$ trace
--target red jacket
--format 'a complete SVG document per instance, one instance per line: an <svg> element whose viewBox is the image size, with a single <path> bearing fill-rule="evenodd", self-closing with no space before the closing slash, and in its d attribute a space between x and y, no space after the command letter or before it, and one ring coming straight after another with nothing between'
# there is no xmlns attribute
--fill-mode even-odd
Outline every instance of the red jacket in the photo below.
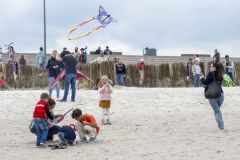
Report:
<svg viewBox="0 0 240 160"><path fill-rule="evenodd" d="M82 123L84 121L85 121L94 125L97 125L97 124L96 120L93 116L88 114L84 114L80 121ZM97 134L98 134L100 130L101 129L97 126L96 130Z"/></svg>
<svg viewBox="0 0 240 160"><path fill-rule="evenodd" d="M138 65L139 69L140 70L144 70L144 61L140 61Z"/></svg>
<svg viewBox="0 0 240 160"><path fill-rule="evenodd" d="M46 114L47 104L44 100L40 100L36 105L34 110L33 117L36 118L41 118L46 119Z"/></svg>

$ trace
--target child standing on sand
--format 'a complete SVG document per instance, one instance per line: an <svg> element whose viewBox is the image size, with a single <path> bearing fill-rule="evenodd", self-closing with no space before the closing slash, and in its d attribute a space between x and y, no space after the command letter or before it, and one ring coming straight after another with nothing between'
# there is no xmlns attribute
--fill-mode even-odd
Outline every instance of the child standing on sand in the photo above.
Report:
<svg viewBox="0 0 240 160"><path fill-rule="evenodd" d="M41 146L45 147L46 146L46 142L48 134L48 127L46 117L47 101L48 103L49 95L46 93L42 93L40 99L40 101L36 104L33 115L33 120L36 128L37 134L37 139L36 146L41 147Z"/></svg>
<svg viewBox="0 0 240 160"><path fill-rule="evenodd" d="M113 93L112 87L109 83L108 81L108 77L106 76L102 76L101 80L99 84L99 88L100 98L99 107L103 108L102 109L102 124L104 125L108 124L111 125L110 118L110 111L109 111L111 104L111 97L112 91ZM106 118L106 122L105 120Z"/></svg>

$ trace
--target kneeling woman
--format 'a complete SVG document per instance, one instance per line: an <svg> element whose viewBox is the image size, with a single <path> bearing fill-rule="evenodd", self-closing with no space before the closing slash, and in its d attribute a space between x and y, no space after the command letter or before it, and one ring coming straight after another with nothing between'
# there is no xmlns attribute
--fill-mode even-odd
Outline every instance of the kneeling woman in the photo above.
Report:
<svg viewBox="0 0 240 160"><path fill-rule="evenodd" d="M216 81L221 82L222 84L223 80L223 68L222 64L214 63L212 64L211 64L209 72L206 78L203 77L205 76L201 76L201 80L204 85L208 85L213 82ZM221 95L219 97L211 99L209 99L209 102L214 112L215 118L219 129L222 130L224 129L224 122L222 116L222 114L220 108L223 103L224 99L224 96L223 91L221 86Z"/></svg>

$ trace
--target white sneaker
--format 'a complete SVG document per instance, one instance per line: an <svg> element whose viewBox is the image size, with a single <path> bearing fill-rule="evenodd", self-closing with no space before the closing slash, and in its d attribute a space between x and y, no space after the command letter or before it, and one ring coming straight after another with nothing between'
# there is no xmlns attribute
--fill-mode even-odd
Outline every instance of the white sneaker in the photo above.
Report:
<svg viewBox="0 0 240 160"><path fill-rule="evenodd" d="M107 124L105 120L103 118L102 123L102 125L106 125Z"/></svg>
<svg viewBox="0 0 240 160"><path fill-rule="evenodd" d="M91 137L88 142L88 143L92 144L90 143L96 143L97 137Z"/></svg>
<svg viewBox="0 0 240 160"><path fill-rule="evenodd" d="M86 137L82 138L81 137L79 141L76 142L79 144L89 143L88 142Z"/></svg>
<svg viewBox="0 0 240 160"><path fill-rule="evenodd" d="M41 144L37 145L37 147L42 148L43 148L47 147L46 143L39 143Z"/></svg>
<svg viewBox="0 0 240 160"><path fill-rule="evenodd" d="M110 119L107 119L107 124L110 125L111 125L111 123Z"/></svg>

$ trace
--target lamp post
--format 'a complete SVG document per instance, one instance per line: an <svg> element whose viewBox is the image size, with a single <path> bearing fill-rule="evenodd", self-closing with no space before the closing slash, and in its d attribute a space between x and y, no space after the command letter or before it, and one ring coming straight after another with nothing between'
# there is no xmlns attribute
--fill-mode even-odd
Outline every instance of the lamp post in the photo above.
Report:
<svg viewBox="0 0 240 160"><path fill-rule="evenodd" d="M44 48L45 62L46 62L47 59L46 54L46 13L45 4L45 0L43 0L43 2L44 8L43 6L44 10ZM47 63L45 63L45 64L46 64Z"/></svg>
<svg viewBox="0 0 240 160"><path fill-rule="evenodd" d="M143 49L143 54L145 61L146 64L147 62L147 54L146 54L148 49L150 48L147 47Z"/></svg>

